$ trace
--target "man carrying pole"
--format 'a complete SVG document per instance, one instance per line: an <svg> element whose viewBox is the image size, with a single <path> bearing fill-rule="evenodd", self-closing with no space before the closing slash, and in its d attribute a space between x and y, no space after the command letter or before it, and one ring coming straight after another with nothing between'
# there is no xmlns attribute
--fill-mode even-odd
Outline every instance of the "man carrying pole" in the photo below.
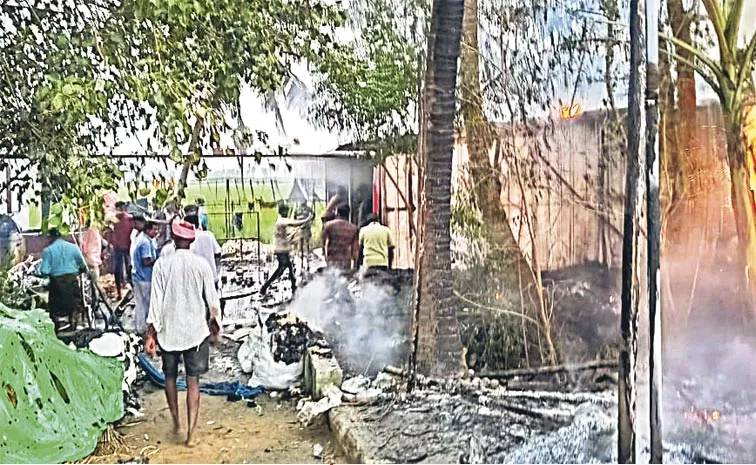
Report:
<svg viewBox="0 0 756 465"><path fill-rule="evenodd" d="M275 253L278 263L277 268L267 281L265 282L260 291L261 295L266 295L270 286L288 270L292 288L292 293L296 292L296 281L294 269L290 254L291 247L289 236L289 229L303 226L312 220L312 215L303 220L294 220L288 218L290 211L289 206L282 202L278 208L279 216L275 225Z"/></svg>

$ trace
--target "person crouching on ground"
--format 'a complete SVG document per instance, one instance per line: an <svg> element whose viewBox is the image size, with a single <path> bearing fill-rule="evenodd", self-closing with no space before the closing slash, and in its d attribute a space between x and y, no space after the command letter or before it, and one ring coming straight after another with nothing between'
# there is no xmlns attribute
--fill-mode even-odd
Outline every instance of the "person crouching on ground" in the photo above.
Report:
<svg viewBox="0 0 756 465"><path fill-rule="evenodd" d="M134 264L134 271L132 279L134 292L135 304L135 327L138 334L144 335L147 328L146 321L148 314L150 305L151 287L153 268L158 257L157 250L155 246L154 239L158 234L158 227L154 222L146 222L142 233L138 238L136 244L133 258Z"/></svg>
<svg viewBox="0 0 756 465"><path fill-rule="evenodd" d="M358 228L349 222L350 208L349 204L343 204L338 207L337 212L337 218L325 224L323 231L323 239L326 262L329 268L339 270L343 272L349 271L353 269L353 260L356 265L359 253Z"/></svg>
<svg viewBox="0 0 756 465"><path fill-rule="evenodd" d="M49 278L49 310L57 332L64 328L57 319L67 317L71 326L75 329L75 320L77 316L83 321L83 298L78 276L87 272L87 266L84 258L79 248L74 244L64 240L57 229L49 229L48 235L50 243L44 250L42 254L42 261L39 272L40 276Z"/></svg>
<svg viewBox="0 0 756 465"><path fill-rule="evenodd" d="M294 220L288 218L290 210L286 204L282 203L278 207L279 216L275 225L275 253L278 263L278 267L270 278L265 282L260 291L261 295L265 295L272 283L276 281L288 269L292 288L292 292L296 292L296 282L294 270L290 255L290 251L289 228L298 227L305 225L312 220L312 215L303 220Z"/></svg>
<svg viewBox="0 0 756 465"><path fill-rule="evenodd" d="M172 236L176 247L176 252L157 261L153 271L152 290L145 347L148 355L154 357L159 346L166 380L165 389L166 397L173 422L174 432L178 440L183 440L183 435L179 415L177 382L179 361L183 358L187 383L187 431L185 443L188 447L194 446L200 403L199 378L209 370L209 344L211 336L217 337L221 327L219 316L220 302L215 289L212 270L204 259L190 251L190 247L195 238L194 226L184 221L176 220L171 225ZM205 314L210 309L210 322Z"/></svg>

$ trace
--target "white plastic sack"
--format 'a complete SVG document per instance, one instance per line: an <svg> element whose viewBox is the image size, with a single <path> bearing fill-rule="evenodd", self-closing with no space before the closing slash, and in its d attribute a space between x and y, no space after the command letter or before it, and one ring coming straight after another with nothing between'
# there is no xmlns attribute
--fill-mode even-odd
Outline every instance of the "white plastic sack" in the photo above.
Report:
<svg viewBox="0 0 756 465"><path fill-rule="evenodd" d="M282 362L275 361L270 347L268 343L269 338L266 331L260 332L256 331L251 333L239 349L238 356L242 370L247 373L252 373L247 386L254 387L261 386L270 390L286 390L300 383L303 375L303 361L288 365Z"/></svg>

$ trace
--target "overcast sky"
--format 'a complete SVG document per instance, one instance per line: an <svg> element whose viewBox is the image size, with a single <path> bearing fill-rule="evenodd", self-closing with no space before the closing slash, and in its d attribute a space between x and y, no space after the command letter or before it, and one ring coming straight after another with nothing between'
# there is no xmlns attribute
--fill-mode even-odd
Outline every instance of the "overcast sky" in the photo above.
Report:
<svg viewBox="0 0 756 465"><path fill-rule="evenodd" d="M263 108L262 99L250 90L244 90L242 94L241 101L242 117L246 125L253 129L266 131L270 136L269 147L286 146L292 152L319 154L333 151L340 145L351 141L348 135L341 135L316 127L308 121L306 115L302 115L300 110L288 108L284 105L281 106L286 128L286 138L277 129L274 115ZM582 86L576 96L586 110L600 105L605 93L603 83L597 83L590 86ZM124 142L116 148L116 153L145 153L146 134L142 133L139 137L124 137ZM756 32L756 8L744 8L742 35L742 42ZM704 100L716 98L715 94L698 78L700 99ZM307 83L310 78L304 66L295 70L296 74ZM225 162L214 162L212 168L216 166L233 166L238 164L232 159ZM626 93L621 90L618 92L620 101L624 98ZM224 145L232 146L230 138L226 136ZM154 167L163 166L155 163Z"/></svg>

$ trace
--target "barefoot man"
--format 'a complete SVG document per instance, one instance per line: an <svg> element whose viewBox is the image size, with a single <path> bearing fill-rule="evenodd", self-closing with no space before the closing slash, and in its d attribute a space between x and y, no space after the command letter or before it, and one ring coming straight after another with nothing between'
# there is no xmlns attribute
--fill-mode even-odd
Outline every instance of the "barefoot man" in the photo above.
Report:
<svg viewBox="0 0 756 465"><path fill-rule="evenodd" d="M200 401L199 378L208 371L210 327L217 337L220 326L219 314L220 304L215 288L213 272L205 260L190 251L190 246L195 238L194 226L184 221L176 220L170 225L176 252L160 259L155 263L152 279L152 289L147 334L145 338L146 351L152 357L160 347L166 381L165 389L167 402L173 419L174 432L178 440L185 440L179 418L177 383L179 361L183 358L187 383L187 424L186 445L191 448L196 442L194 434L197 424ZM210 311L210 323L207 318L208 307Z"/></svg>

